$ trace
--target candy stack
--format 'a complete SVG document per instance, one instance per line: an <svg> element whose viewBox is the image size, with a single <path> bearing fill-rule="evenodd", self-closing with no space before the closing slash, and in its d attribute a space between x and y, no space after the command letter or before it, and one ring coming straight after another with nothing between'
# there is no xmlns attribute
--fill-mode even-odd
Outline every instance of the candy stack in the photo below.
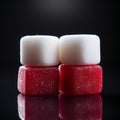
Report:
<svg viewBox="0 0 120 120"><path fill-rule="evenodd" d="M22 66L19 67L18 80L18 89L22 94L29 95L55 95L59 92L66 94L75 95L82 95L97 94L101 92L102 88L102 67L99 65L100 61L100 38L96 35L84 34L80 34L78 35L66 35L62 36L59 41L58 37L46 35L39 35L25 36L21 38L20 43L20 59ZM60 60L61 65L59 65L59 62ZM58 64L59 68L58 70Z"/></svg>
<svg viewBox="0 0 120 120"><path fill-rule="evenodd" d="M59 73L60 79L59 86L59 90L61 93L73 95L82 95L97 94L101 92L102 88L102 69L100 65L98 65L100 62L100 38L96 35L83 34L79 35L65 35L61 37L60 36L59 51L59 56L61 64L59 67Z"/></svg>
<svg viewBox="0 0 120 120"><path fill-rule="evenodd" d="M44 35L34 35L30 36L26 36L21 38L20 43L20 59L22 66L19 67L18 78L18 89L22 94L29 95L54 95L58 94L59 78L58 63L59 65L59 40L58 38L54 36Z"/></svg>

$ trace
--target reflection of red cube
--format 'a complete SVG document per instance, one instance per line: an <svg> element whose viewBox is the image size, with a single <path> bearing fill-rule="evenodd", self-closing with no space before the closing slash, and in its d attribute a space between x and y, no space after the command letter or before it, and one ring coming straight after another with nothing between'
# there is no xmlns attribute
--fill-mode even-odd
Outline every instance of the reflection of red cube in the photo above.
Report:
<svg viewBox="0 0 120 120"><path fill-rule="evenodd" d="M71 96L60 94L59 99L59 113L61 120L102 120L102 99L100 95L79 96Z"/></svg>
<svg viewBox="0 0 120 120"><path fill-rule="evenodd" d="M60 74L60 79L59 88L60 92L67 94L78 95L93 94L97 94L101 92L102 88L102 69L100 65L68 65L62 64L62 66L61 64L59 68Z"/></svg>
<svg viewBox="0 0 120 120"><path fill-rule="evenodd" d="M25 96L21 94L19 94L18 97L18 109L19 117L24 120L49 120L49 119L53 120L57 120L58 118L58 96L33 96L35 97L31 96Z"/></svg>
<svg viewBox="0 0 120 120"><path fill-rule="evenodd" d="M51 95L58 94L59 78L59 72L57 67L34 67L22 66L19 68L18 79L18 89L22 94L29 95Z"/></svg>

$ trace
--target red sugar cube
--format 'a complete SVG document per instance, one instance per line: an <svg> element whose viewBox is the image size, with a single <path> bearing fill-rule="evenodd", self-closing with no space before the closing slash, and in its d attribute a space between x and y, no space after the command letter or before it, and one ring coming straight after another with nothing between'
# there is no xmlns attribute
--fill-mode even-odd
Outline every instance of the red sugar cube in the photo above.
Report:
<svg viewBox="0 0 120 120"><path fill-rule="evenodd" d="M102 69L100 65L67 65L63 64L59 66L59 72L60 78L59 87L59 91L66 94L78 95L97 94L101 92L102 90Z"/></svg>
<svg viewBox="0 0 120 120"><path fill-rule="evenodd" d="M53 120L57 120L58 118L59 113L58 110L58 96L25 96L21 94L19 94L18 97L18 109L19 117L23 120L49 120L49 119Z"/></svg>
<svg viewBox="0 0 120 120"><path fill-rule="evenodd" d="M54 95L58 94L59 78L59 72L57 67L32 67L26 66L22 66L19 68L18 77L18 91L22 93L22 94L29 95Z"/></svg>
<svg viewBox="0 0 120 120"><path fill-rule="evenodd" d="M102 99L100 95L93 95L77 96L67 96L69 95L60 94L59 99L59 113L61 120L102 120Z"/></svg>

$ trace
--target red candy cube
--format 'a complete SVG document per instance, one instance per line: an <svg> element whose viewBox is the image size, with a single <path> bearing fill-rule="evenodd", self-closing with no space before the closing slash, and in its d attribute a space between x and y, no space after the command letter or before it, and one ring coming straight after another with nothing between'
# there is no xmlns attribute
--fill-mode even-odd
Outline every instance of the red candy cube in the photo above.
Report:
<svg viewBox="0 0 120 120"><path fill-rule="evenodd" d="M58 118L58 113L59 115L58 108L58 96L25 96L21 94L19 94L18 97L18 110L19 116L21 119L22 120L49 120L49 119L53 120L57 120Z"/></svg>
<svg viewBox="0 0 120 120"><path fill-rule="evenodd" d="M18 88L19 92L23 93L21 94L30 95L54 95L58 94L59 78L59 72L57 67L32 67L26 66L22 66L19 68L18 79Z"/></svg>
<svg viewBox="0 0 120 120"><path fill-rule="evenodd" d="M61 120L102 120L102 99L100 95L93 95L77 96L67 96L69 95L60 94L59 99L59 113Z"/></svg>
<svg viewBox="0 0 120 120"><path fill-rule="evenodd" d="M59 87L59 91L66 94L78 95L97 94L101 92L102 88L102 69L100 65L68 65L62 64L61 66L60 64L59 71L60 78Z"/></svg>

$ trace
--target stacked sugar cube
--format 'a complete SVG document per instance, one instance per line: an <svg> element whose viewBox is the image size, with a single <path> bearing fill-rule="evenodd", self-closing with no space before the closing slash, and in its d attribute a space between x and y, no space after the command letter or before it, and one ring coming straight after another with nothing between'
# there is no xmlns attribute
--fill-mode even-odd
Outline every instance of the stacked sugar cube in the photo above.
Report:
<svg viewBox="0 0 120 120"><path fill-rule="evenodd" d="M60 44L59 48L60 56L60 60L62 64L59 66L60 78L59 91L65 94L79 95L92 94L97 94L101 92L102 88L102 69L100 65L97 64L100 63L100 40L98 36L96 35L83 34L79 35L65 35L60 38Z"/></svg>
<svg viewBox="0 0 120 120"><path fill-rule="evenodd" d="M21 38L20 43L20 58L21 64L23 64L24 65L19 68L18 79L18 90L22 93L26 95L49 95L58 94L58 92L61 92L65 94L79 95L92 94L97 94L101 92L102 88L102 69L100 65L98 65L100 62L100 40L98 36L96 35L80 34L82 35L65 35L59 38L55 37L56 36L42 35L26 36ZM60 61L61 65L59 65L59 63ZM58 70L58 64L59 68Z"/></svg>
<svg viewBox="0 0 120 120"><path fill-rule="evenodd" d="M19 68L18 79L18 89L22 94L29 95L53 95L58 94L59 76L58 66L59 62L59 58L58 54L59 50L58 49L59 44L59 40L58 38L54 36L44 35L34 35L32 36L26 36L21 38L20 43L20 58L21 64L23 64L24 65Z"/></svg>

